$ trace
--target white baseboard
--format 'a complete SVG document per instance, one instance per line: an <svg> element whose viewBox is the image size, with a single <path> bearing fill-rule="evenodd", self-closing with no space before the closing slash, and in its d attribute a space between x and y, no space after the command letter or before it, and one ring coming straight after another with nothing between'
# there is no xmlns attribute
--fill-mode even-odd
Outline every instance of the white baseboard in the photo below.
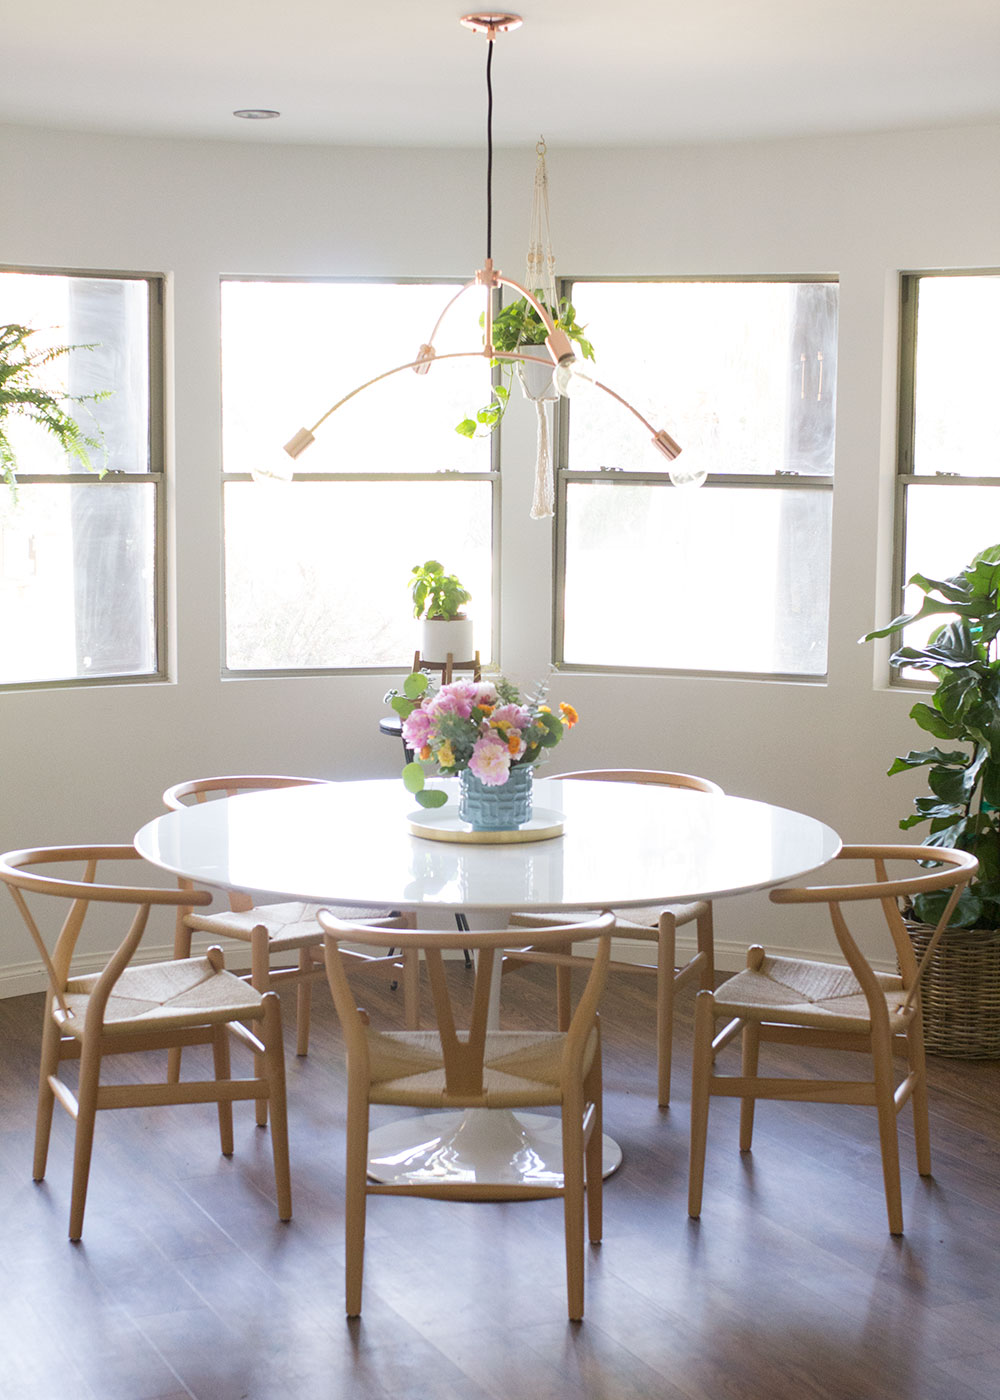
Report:
<svg viewBox="0 0 1000 1400"><path fill-rule="evenodd" d="M24 962L0 968L0 999L44 991L46 983L44 971L38 962ZM715 940L716 969L726 974L741 970L746 964L746 944L735 940ZM613 943L613 957L619 961L639 963L652 961L652 948L648 942L616 938ZM221 940L229 970L242 973L249 970L249 950L246 944L237 940ZM74 971L79 974L99 972L107 963L110 952L83 955L74 962ZM172 944L144 947L138 962L169 961L173 955ZM768 944L768 953L779 956L822 961L814 951ZM679 937L677 941L678 960L683 961L694 953L696 946L693 939ZM896 972L895 966L889 962L873 960L872 965L879 971ZM193 954L201 954L217 938L193 945ZM452 955L458 959L462 954L457 951Z"/></svg>

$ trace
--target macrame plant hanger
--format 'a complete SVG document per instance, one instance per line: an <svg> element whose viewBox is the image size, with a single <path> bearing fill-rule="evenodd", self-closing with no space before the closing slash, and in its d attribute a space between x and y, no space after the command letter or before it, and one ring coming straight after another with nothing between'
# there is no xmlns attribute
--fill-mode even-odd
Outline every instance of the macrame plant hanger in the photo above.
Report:
<svg viewBox="0 0 1000 1400"><path fill-rule="evenodd" d="M536 162L526 263L525 284L548 308L555 320L558 308L555 278L555 260L551 245L545 141L541 137L536 145ZM554 479L550 423L546 404L558 398L551 373L534 364L527 363L517 366L525 395L535 403L537 418L537 447L534 491L530 515L535 519L552 517L554 507ZM531 372L542 369L541 379Z"/></svg>

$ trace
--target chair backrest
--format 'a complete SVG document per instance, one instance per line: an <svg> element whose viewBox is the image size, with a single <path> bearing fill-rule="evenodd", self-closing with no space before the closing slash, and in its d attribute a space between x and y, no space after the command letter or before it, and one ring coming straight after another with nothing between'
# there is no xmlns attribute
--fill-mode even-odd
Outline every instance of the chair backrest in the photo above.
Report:
<svg viewBox="0 0 1000 1400"><path fill-rule="evenodd" d="M243 792L274 789L323 783L322 779L273 775L228 775L188 780L173 785L163 792L163 803L172 811L191 804L190 798L199 803L216 798L232 797Z"/></svg>
<svg viewBox="0 0 1000 1400"><path fill-rule="evenodd" d="M326 963L333 999L342 1027L349 1058L367 1079L369 1071L369 1046L365 1024L350 986L348 968L361 959L341 944L359 942L380 947L419 947L425 957L443 1056L447 1091L459 1096L481 1093L490 996L497 956L510 944L511 930L484 931L466 930L445 931L416 929L412 916L405 915L378 928L339 919L324 909L317 916L326 934ZM586 983L566 1033L563 1064L571 1065L582 1058L607 977L614 916L607 913L591 921L532 931L533 946L559 946L598 939L598 944ZM443 951L471 949L477 953L473 997L467 1032L458 1032L454 1006L443 968Z"/></svg>
<svg viewBox="0 0 1000 1400"><path fill-rule="evenodd" d="M827 903L839 946L870 1002L879 1003L881 992L873 970L850 932L842 904L861 901L879 901L891 936L906 994L900 1009L908 1009L913 1003L924 972L951 917L961 893L978 869L978 860L967 852L945 847L893 845L852 845L843 847L837 860L872 860L876 879L865 883L800 887L779 887L770 892L770 900L777 904ZM910 903L915 895L950 889L951 894L919 965L900 910L900 902ZM939 867L919 874L890 879L887 862L904 862Z"/></svg>
<svg viewBox="0 0 1000 1400"><path fill-rule="evenodd" d="M177 810L195 803L235 796L247 792L268 790L323 783L322 779L276 775L227 775L187 780L173 785L163 792L163 802L170 810ZM232 890L227 897L232 912L247 913L255 906L251 896Z"/></svg>
<svg viewBox="0 0 1000 1400"><path fill-rule="evenodd" d="M113 986L137 950L153 905L182 906L211 904L213 895L207 891L103 884L96 881L100 863L142 860L133 846L109 845L82 847L48 847L17 850L0 855L0 879L7 885L41 956L53 994L64 1016L71 1015L64 996L76 944L91 903L131 905L135 911L125 936L108 961L93 990L90 1002L95 1016L101 1017ZM54 939L46 940L29 905L28 895L54 896L72 902ZM31 867L55 864L83 865L79 879L36 873Z"/></svg>
<svg viewBox="0 0 1000 1400"><path fill-rule="evenodd" d="M595 770L579 770L566 773L552 774L552 778L629 782L647 784L657 784L715 794L723 796L723 789L712 781L695 775L663 770L629 769L599 769Z"/></svg>

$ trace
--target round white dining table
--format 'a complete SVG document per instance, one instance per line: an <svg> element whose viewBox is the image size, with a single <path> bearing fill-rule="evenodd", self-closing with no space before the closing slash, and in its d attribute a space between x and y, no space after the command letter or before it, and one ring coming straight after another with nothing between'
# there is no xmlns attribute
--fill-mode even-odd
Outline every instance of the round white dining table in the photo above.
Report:
<svg viewBox="0 0 1000 1400"><path fill-rule="evenodd" d="M545 840L497 845L432 839L412 834L410 821L426 818L398 779L336 782L246 793L165 813L146 824L135 836L136 850L155 865L202 885L309 902L417 911L426 923L441 925L442 917L465 912L482 927L504 927L510 912L612 909L709 899L773 887L817 870L835 857L842 845L835 831L810 816L752 800L655 785L581 780L535 779L534 811L559 820L563 834ZM550 1179L562 1175L557 1119L476 1109L470 1113L410 1117L374 1130L370 1139L370 1172L379 1180L405 1181L445 1172L484 1183ZM605 1138L605 1171L622 1160L616 1143Z"/></svg>

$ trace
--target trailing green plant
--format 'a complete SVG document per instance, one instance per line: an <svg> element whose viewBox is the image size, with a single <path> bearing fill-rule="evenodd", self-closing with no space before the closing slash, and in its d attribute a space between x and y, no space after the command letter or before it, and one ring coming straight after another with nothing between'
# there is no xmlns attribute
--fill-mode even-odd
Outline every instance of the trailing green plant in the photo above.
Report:
<svg viewBox="0 0 1000 1400"><path fill-rule="evenodd" d="M101 438L87 435L65 405L92 402L108 397L110 390L86 394L52 393L38 371L71 350L97 348L92 345L33 347L29 342L37 329L17 324L0 325L0 476L9 488L16 491L16 456L7 433L7 421L16 416L27 418L52 435L67 454L75 458L88 470L95 470L89 454L102 448Z"/></svg>
<svg viewBox="0 0 1000 1400"><path fill-rule="evenodd" d="M888 636L919 620L942 615L951 618L935 629L924 646L901 645L890 658L893 665L931 672L938 683L928 702L918 701L909 712L912 719L937 740L970 745L969 749L943 749L938 745L895 758L888 775L926 767L930 795L915 798L914 813L898 823L905 830L929 821L927 844L969 851L979 859L979 873L963 893L949 927L1000 928L1000 660L997 641L1000 630L1000 548L1000 544L981 551L961 573L942 581L916 574L908 581L925 592L920 610L894 618L887 626L867 634L865 641ZM914 900L914 915L923 922L935 924L943 911L946 895L931 894Z"/></svg>
<svg viewBox="0 0 1000 1400"><path fill-rule="evenodd" d="M445 574L443 567L437 560L429 560L412 568L410 584L415 617L419 619L452 621L464 618L463 606L471 599L471 595L463 586L455 575Z"/></svg>
<svg viewBox="0 0 1000 1400"><path fill-rule="evenodd" d="M493 320L493 348L504 354L514 354L519 347L544 346L548 330L537 311L524 296L501 308ZM508 404L513 366L511 362L492 360L493 366L500 365L502 378L492 389L491 400L472 417L467 417L455 427L457 432L470 438L481 434L480 429L491 433L501 420ZM593 345L583 334L585 327L578 326L574 305L566 298L562 298L556 313L540 295L539 300L553 318L557 328L563 331L578 345L583 358L594 360ZM485 326L485 317L480 317L480 324Z"/></svg>

